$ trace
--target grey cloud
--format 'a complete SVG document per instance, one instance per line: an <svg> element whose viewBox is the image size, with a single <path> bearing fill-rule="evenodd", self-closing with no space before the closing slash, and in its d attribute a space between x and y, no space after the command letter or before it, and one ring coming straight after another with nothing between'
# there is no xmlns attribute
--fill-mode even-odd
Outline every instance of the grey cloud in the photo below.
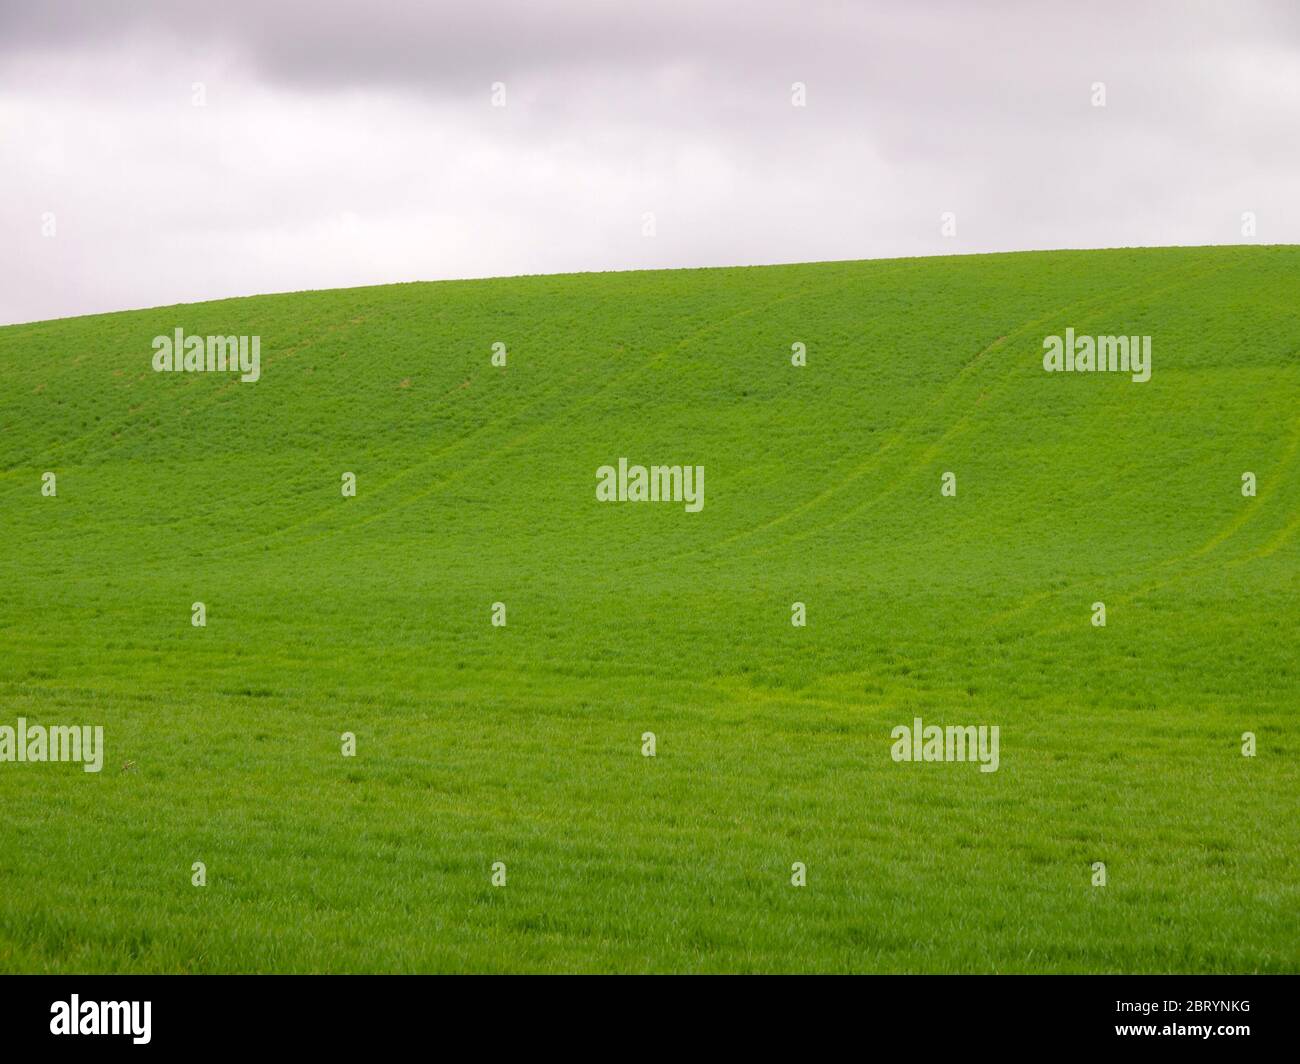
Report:
<svg viewBox="0 0 1300 1064"><path fill-rule="evenodd" d="M1289 3L1051 3L641 2L345 3L317 0L140 3L115 0L0 2L0 224L16 252L0 263L0 321L278 289L466 275L1149 243L1237 243L1240 211L1257 210L1265 242L1300 239L1294 192L1300 148L1300 9ZM201 111L187 106L190 82L205 81L211 102ZM42 240L38 220L48 210L59 215L58 239ZM940 238L938 214L957 211L959 237ZM640 214L657 212L659 236L640 239ZM509 107L489 107L491 82L506 82ZM1089 106L1092 82L1106 82L1108 107ZM808 107L789 105L793 81L807 83Z"/></svg>

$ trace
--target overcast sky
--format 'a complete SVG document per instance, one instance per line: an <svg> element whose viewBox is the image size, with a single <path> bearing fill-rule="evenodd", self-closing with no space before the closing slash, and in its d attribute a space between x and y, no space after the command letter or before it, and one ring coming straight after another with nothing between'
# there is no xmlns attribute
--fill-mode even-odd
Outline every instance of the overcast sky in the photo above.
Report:
<svg viewBox="0 0 1300 1064"><path fill-rule="evenodd" d="M1300 2L1063 3L770 0L462 0L0 0L0 324L271 291L519 273L764 263L1040 248L1242 243L1242 211L1256 212L1259 243L1300 243ZM942 214L956 214L956 236L941 234ZM792 104L794 82L806 85L806 107ZM505 107L493 106L493 83L504 83ZM1095 82L1105 83L1105 107L1093 106Z"/></svg>

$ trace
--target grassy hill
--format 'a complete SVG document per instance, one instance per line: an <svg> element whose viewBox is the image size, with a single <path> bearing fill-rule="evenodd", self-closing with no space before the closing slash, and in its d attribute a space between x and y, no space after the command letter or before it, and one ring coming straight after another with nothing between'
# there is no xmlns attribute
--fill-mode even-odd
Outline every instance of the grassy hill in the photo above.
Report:
<svg viewBox="0 0 1300 1064"><path fill-rule="evenodd" d="M240 299L0 328L0 724L103 724L107 754L98 775L71 764L0 763L0 971L454 970L1273 971L1300 969L1297 626L1300 601L1300 247L1065 252L414 284ZM152 371L152 338L175 331L261 336L261 379ZM1043 338L1065 331L1152 336L1153 376L1043 372ZM705 506L597 502L596 469L619 461L706 467ZM1000 767L893 761L891 729L918 716L927 724L1000 726Z"/></svg>

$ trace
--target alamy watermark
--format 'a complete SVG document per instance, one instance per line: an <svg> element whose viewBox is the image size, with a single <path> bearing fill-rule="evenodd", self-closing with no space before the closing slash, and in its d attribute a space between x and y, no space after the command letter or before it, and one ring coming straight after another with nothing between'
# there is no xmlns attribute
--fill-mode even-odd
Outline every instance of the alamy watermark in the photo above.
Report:
<svg viewBox="0 0 1300 1064"><path fill-rule="evenodd" d="M922 718L914 718L912 726L898 725L891 730L891 738L895 740L891 749L891 757L896 762L980 762L979 771L985 773L997 772L999 765L1000 728L996 725L951 725L944 727L936 725L923 725Z"/></svg>
<svg viewBox="0 0 1300 1064"><path fill-rule="evenodd" d="M241 372L241 382L256 382L260 377L260 336L186 336L179 326L172 336L158 335L152 341L154 352L152 365L155 372Z"/></svg>
<svg viewBox="0 0 1300 1064"><path fill-rule="evenodd" d="M51 762L81 762L86 773L98 773L103 768L103 726L28 725L26 718L19 716L16 728L6 725L0 726L0 762L36 763Z"/></svg>
<svg viewBox="0 0 1300 1064"><path fill-rule="evenodd" d="M1123 372L1132 374L1132 381L1140 383L1148 381L1151 375L1151 336L1076 336L1073 328L1067 328L1064 337L1055 334L1044 339L1043 369L1048 372Z"/></svg>
<svg viewBox="0 0 1300 1064"><path fill-rule="evenodd" d="M626 457L619 457L617 468L609 465L599 467L596 472L596 499L602 502L683 502L686 512L699 512L704 504L704 466L657 466L629 465Z"/></svg>
<svg viewBox="0 0 1300 1064"><path fill-rule="evenodd" d="M56 1000L50 1005L51 1018L49 1026L51 1035L92 1035L131 1036L133 1044L148 1044L151 1039L151 1001L82 1001L78 994L72 994L69 1001Z"/></svg>

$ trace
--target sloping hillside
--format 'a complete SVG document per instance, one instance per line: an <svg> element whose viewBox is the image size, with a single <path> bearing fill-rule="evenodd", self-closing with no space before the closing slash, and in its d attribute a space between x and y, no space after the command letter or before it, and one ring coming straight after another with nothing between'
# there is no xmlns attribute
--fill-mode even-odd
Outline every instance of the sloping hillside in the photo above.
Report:
<svg viewBox="0 0 1300 1064"><path fill-rule="evenodd" d="M1300 536L1300 248L1255 247L1046 253L433 283L250 298L0 328L0 725L103 726L103 768L0 760L0 970L1297 970ZM1044 339L1074 335L1150 338L1150 380L1122 372L1045 372ZM259 377L154 369L155 338L257 336ZM997 771L967 762L895 760L894 728L998 725ZM653 478L667 490L703 466L700 501L636 502L635 465L683 468ZM613 467L613 499L597 498L604 466Z"/></svg>

